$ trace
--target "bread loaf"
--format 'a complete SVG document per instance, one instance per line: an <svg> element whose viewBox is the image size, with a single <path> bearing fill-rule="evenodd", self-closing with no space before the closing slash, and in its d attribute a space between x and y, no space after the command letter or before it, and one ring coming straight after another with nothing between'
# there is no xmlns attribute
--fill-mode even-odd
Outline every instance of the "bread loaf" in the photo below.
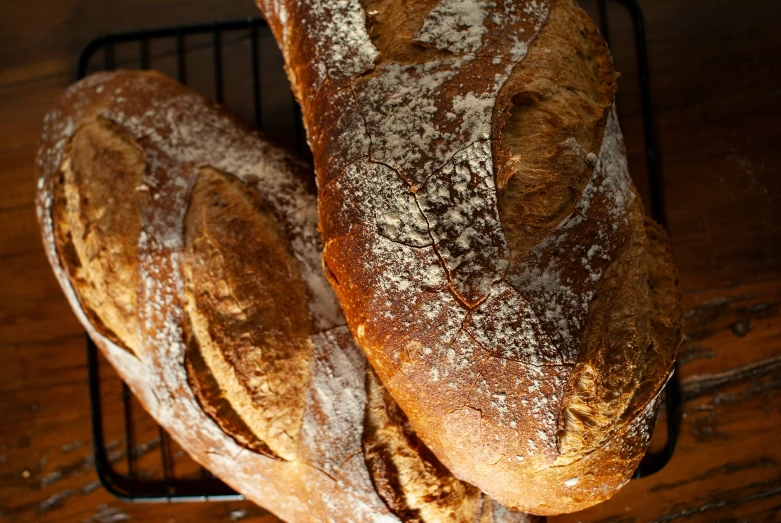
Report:
<svg viewBox="0 0 781 523"><path fill-rule="evenodd" d="M291 85L301 105L318 177L324 267L356 339L416 433L456 477L473 484L507 506L543 515L579 510L608 498L629 480L646 449L662 389L671 372L681 338L682 310L676 274L664 232L643 214L642 205L628 175L623 142L613 106L617 80L606 45L585 13L570 0L423 0L415 3L395 0L257 0L283 52Z"/></svg>
<svg viewBox="0 0 781 523"><path fill-rule="evenodd" d="M71 87L46 117L38 160L38 215L49 261L79 320L149 412L193 458L250 499L290 522L524 522L528 516L508 511L467 484L453 478L415 436L401 411L384 391L349 334L334 295L321 272L315 197L305 190L307 168L208 101L155 72L99 73Z"/></svg>

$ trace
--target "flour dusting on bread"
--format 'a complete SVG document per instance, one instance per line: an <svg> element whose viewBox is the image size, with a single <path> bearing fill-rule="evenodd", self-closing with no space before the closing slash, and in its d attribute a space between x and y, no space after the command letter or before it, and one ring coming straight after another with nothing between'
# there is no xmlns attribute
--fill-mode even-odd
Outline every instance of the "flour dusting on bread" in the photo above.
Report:
<svg viewBox="0 0 781 523"><path fill-rule="evenodd" d="M285 5L300 22L285 27L291 36L283 47L292 84L302 103L307 130L314 130L312 144L320 184L319 203L326 273L341 302L351 329L381 379L438 458L458 476L476 484L510 506L549 514L586 507L609 496L628 480L640 454L625 431L630 420L617 416L604 426L584 416L578 428L590 442L623 434L608 448L594 451L617 470L592 497L593 483L564 484L574 475L599 474L600 464L582 457L594 448L585 445L570 454L582 459L554 468L571 425L566 424L586 364L606 376L616 372L599 359L607 348L592 333L587 346L582 340L607 291L603 275L618 262L628 240L642 224L641 209L628 176L623 144L612 107L616 78L607 48L587 15L568 0L423 0L400 8L395 0L363 0L368 38L378 51L370 68L323 82L312 81L318 70L335 66L326 56L305 61L305 48L333 44L334 34L311 29L316 22L307 9L291 1ZM631 339L618 351L629 356L645 349L647 289L638 289L638 300L617 303L643 335ZM675 341L670 338L651 379L656 384L673 359ZM343 132L343 123L357 114L365 139ZM652 398L638 381L636 400L642 407ZM615 338L611 325L601 322L603 340ZM352 13L359 4L356 0L341 3L341 10ZM659 261L668 275L674 271L667 257ZM331 160L343 152L349 155L349 163ZM673 308L661 314L679 323Z"/></svg>

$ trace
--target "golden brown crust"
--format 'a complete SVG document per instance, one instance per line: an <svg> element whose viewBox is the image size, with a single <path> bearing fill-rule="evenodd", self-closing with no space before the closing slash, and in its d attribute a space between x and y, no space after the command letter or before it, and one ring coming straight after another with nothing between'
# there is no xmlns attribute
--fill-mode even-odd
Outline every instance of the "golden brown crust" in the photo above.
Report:
<svg viewBox="0 0 781 523"><path fill-rule="evenodd" d="M605 45L587 16L570 0L442 0L435 2L303 0L257 0L280 42L294 90L301 101L319 180L319 209L324 242L323 264L360 346L419 436L456 477L474 484L508 506L546 515L573 511L609 498L630 477L647 444L658 397L680 342L680 302L672 264L657 233L645 228L637 195L628 176L624 147L613 107L616 77Z"/></svg>
<svg viewBox="0 0 781 523"><path fill-rule="evenodd" d="M651 316L650 320L655 351L662 351L666 357L674 360L683 335L682 329L684 312L677 269L674 265L667 235L661 226L648 217L644 218L644 227L646 239L648 281L651 297Z"/></svg>
<svg viewBox="0 0 781 523"><path fill-rule="evenodd" d="M223 391L203 357L197 338L193 336L191 328L186 328L185 332L187 347L185 362L188 382L199 405L203 410L220 428L224 432L229 435L241 446L252 451L271 457L277 457L267 444L258 438L225 397Z"/></svg>
<svg viewBox="0 0 781 523"><path fill-rule="evenodd" d="M633 214L632 235L617 258L604 275L603 283L591 304L587 329L584 334L583 351L570 384L574 388L569 394L560 423L560 464L602 446L628 420L637 417L642 409L659 393L659 387L671 372L681 334L682 309L675 274L666 245L664 234L650 219L643 219L638 198Z"/></svg>
<svg viewBox="0 0 781 523"><path fill-rule="evenodd" d="M392 511L403 521L413 523L436 522L473 523L480 512L483 502L483 496L477 488L455 479L415 435L406 417L382 385L374 372L369 370L366 377L367 403L363 441L364 453L373 482L380 495Z"/></svg>
<svg viewBox="0 0 781 523"><path fill-rule="evenodd" d="M277 455L292 460L305 408L305 392L309 385L309 363L311 358L310 323L307 308L307 291L301 277L299 264L275 219L250 189L232 176L206 167L200 169L193 187L185 220L182 265L187 303L186 308L192 338L196 339L201 355L235 410L258 438Z"/></svg>
<svg viewBox="0 0 781 523"><path fill-rule="evenodd" d="M514 69L498 96L493 119L493 154L495 158L499 213L513 258L518 260L546 237L573 211L595 167L607 117L617 89L616 78L607 46L585 12L561 1L552 7L547 22L522 63Z"/></svg>
<svg viewBox="0 0 781 523"><path fill-rule="evenodd" d="M55 194L58 201L57 214L54 220L56 241L63 265L68 268L71 281L78 292L85 313L103 334L115 343L134 353L140 354L139 328L136 310L137 262L137 245L141 229L141 209L145 196L138 191L144 175L144 163L142 151L134 140L108 121L99 119L75 131L64 152ZM127 195L119 199L118 194Z"/></svg>

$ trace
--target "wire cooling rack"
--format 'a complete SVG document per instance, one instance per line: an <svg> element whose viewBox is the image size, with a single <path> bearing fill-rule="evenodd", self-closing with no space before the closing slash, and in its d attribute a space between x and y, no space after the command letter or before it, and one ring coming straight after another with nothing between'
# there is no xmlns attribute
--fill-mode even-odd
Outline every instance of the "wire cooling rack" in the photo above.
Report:
<svg viewBox="0 0 781 523"><path fill-rule="evenodd" d="M120 68L155 68L223 104L241 116L264 128L268 136L308 157L299 108L290 94L280 56L266 23L260 17L222 22L104 35L91 41L81 52L77 68L78 80L96 71ZM107 490L120 499L136 502L191 502L240 500L245 499L191 460L141 408L127 387L105 363L91 339L87 335L87 348L95 465L100 481ZM597 22L615 58L623 56L628 63L616 65L619 70L637 73L634 85L622 85L617 102L620 114L623 104L640 122L644 136L634 163L631 146L629 156L636 183L645 197L653 217L664 226L665 220L662 182L654 131L643 14L636 0L583 0L581 4ZM666 443L648 452L635 473L634 478L646 477L662 469L672 457L680 427L680 383L676 369L665 388L665 430L658 427L653 442L666 433ZM622 28L631 27L631 32L621 30L611 33L611 20L624 16ZM226 78L230 71L242 71L240 78ZM636 176L643 169L645 176Z"/></svg>

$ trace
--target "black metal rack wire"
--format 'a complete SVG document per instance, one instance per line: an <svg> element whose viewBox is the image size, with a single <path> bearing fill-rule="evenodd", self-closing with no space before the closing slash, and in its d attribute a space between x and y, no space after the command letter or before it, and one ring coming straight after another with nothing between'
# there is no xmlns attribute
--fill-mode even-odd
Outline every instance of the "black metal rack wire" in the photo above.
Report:
<svg viewBox="0 0 781 523"><path fill-rule="evenodd" d="M76 78L80 79L97 70L111 70L117 67L149 69L153 59L152 45L163 40L169 43L168 57L175 61L171 75L186 86L190 77L188 66L189 41L194 38L200 39L200 50L211 53L212 98L224 104L224 43L227 36L237 37L249 47L251 111L246 116L260 126L263 122L263 98L260 41L271 37L266 23L260 18L246 19L105 35L92 40L82 51L78 60ZM201 467L196 474L179 478L173 471L170 437L158 426L158 446L162 478L149 478L139 473L137 462L139 456L136 446L136 417L141 409L134 408L130 391L125 383L121 384L122 431L125 450L120 457L111 453L106 438L103 402L108 399L101 391L101 379L98 349L87 335L87 350L95 465L101 483L114 497L133 502L164 502L233 501L245 499ZM610 46L609 4L620 5L631 19L644 135L644 148L651 214L664 227L665 219L661 172L657 154L649 80L643 14L636 0L593 0L591 6L605 39ZM666 427L666 444L659 452L648 452L635 473L634 478L649 476L662 469L672 457L680 427L680 383L676 369L665 387ZM293 122L289 129L294 147L301 154L308 154L298 106L290 96L289 101ZM136 47L134 58L124 61L116 55L119 46ZM119 472L115 466L123 455L125 471Z"/></svg>

